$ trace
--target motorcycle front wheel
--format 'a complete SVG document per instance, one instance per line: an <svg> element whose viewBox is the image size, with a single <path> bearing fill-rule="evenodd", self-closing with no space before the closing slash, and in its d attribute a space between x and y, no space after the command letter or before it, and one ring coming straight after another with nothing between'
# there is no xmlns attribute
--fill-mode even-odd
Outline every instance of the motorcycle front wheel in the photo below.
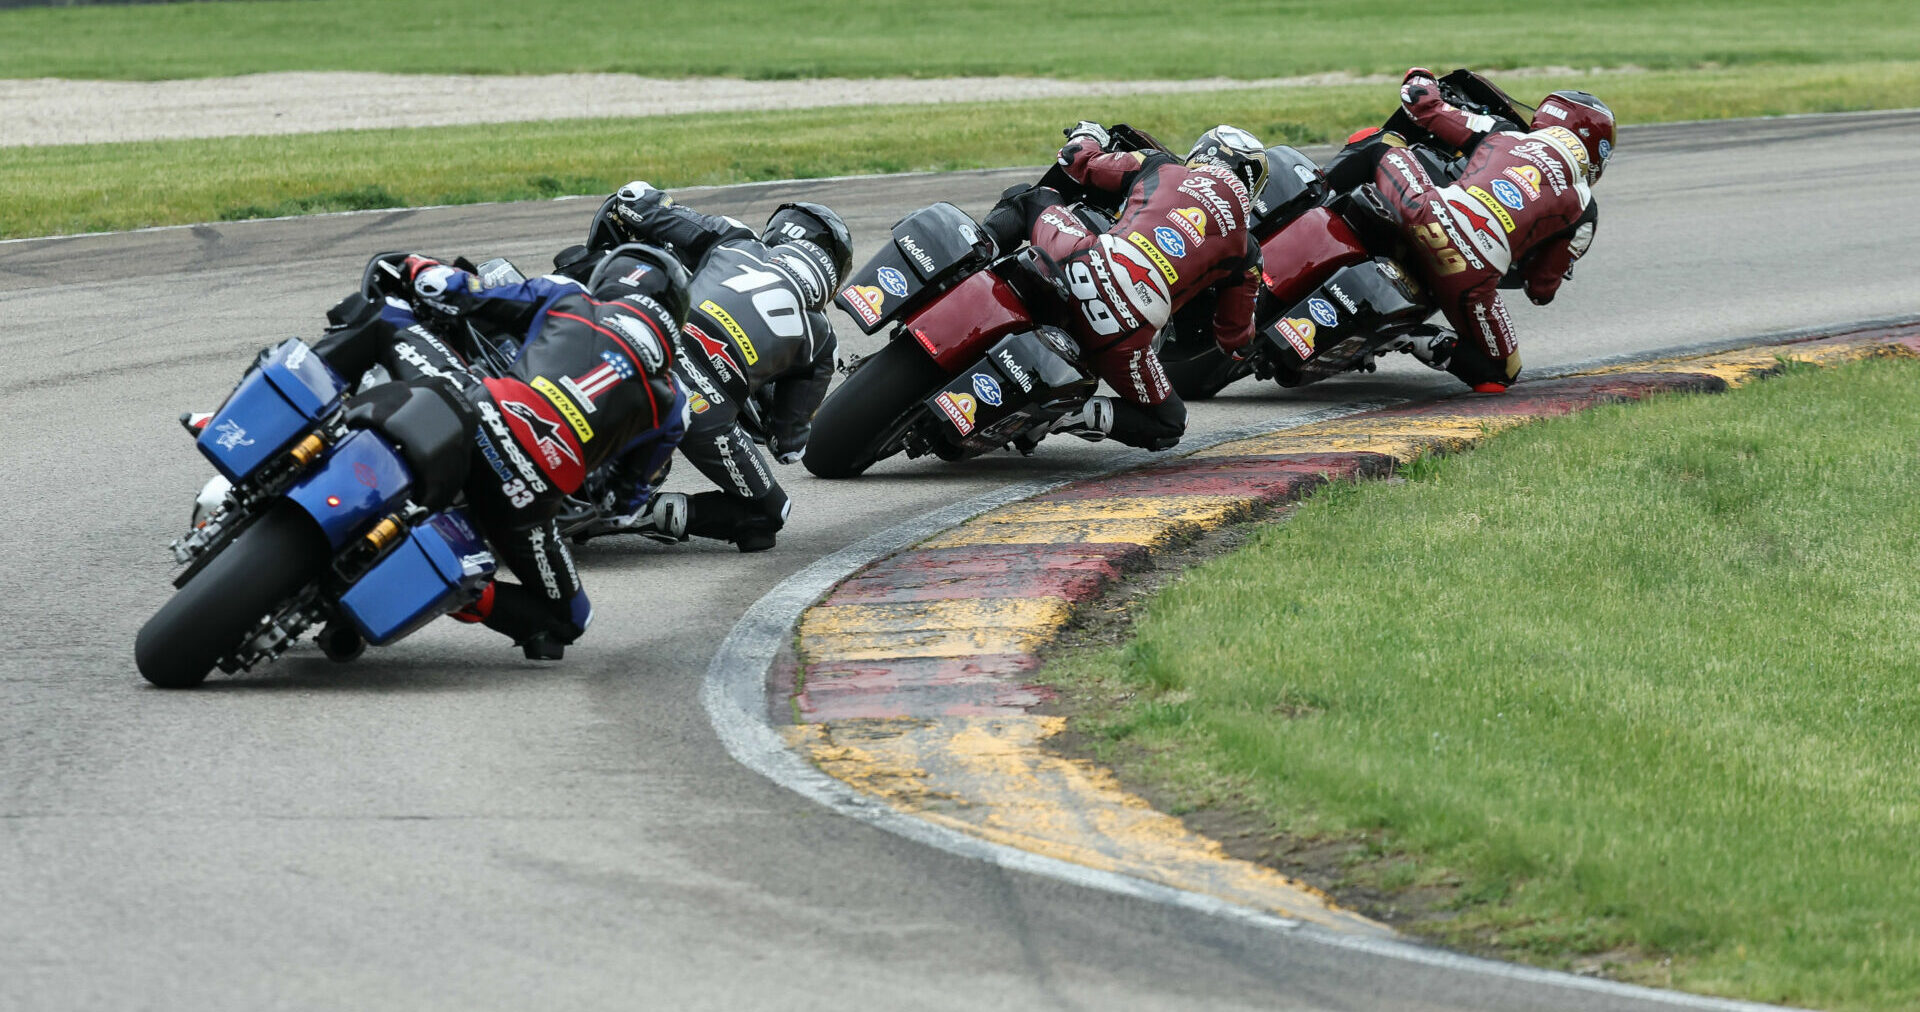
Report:
<svg viewBox="0 0 1920 1012"><path fill-rule="evenodd" d="M315 523L296 504L282 500L244 530L153 615L138 632L135 648L137 666L146 681L163 688L187 688L199 685L222 657L239 647L243 638L262 620L319 575L329 558L329 544Z"/></svg>
<svg viewBox="0 0 1920 1012"><path fill-rule="evenodd" d="M896 340L869 358L828 397L816 415L812 432L802 462L816 476L833 479L856 477L879 460L901 449L902 418L916 407L919 401L949 377L918 345Z"/></svg>

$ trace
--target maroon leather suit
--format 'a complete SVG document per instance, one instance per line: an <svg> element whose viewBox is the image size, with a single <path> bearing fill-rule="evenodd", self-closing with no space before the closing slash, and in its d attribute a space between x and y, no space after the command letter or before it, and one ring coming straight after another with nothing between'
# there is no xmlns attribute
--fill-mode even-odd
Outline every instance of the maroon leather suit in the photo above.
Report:
<svg viewBox="0 0 1920 1012"><path fill-rule="evenodd" d="M1460 177L1449 185L1437 186L1414 157L1397 147L1383 154L1375 175L1376 186L1395 211L1418 258L1418 266L1460 339L1451 371L1480 388L1503 388L1519 374L1520 360L1510 318L1496 288L1511 266L1519 263L1529 297L1539 305L1551 300L1575 259L1587 250L1593 224L1581 221L1592 200L1586 179L1587 153L1577 137L1563 127L1549 126L1531 133L1491 132L1498 121L1452 107L1430 91L1405 107L1418 123L1446 144L1471 151Z"/></svg>
<svg viewBox="0 0 1920 1012"><path fill-rule="evenodd" d="M1248 229L1250 201L1245 185L1227 169L1209 165L1191 167L1166 152L1105 153L1085 144L1062 149L1063 167L1070 177L1092 188L1127 195L1116 225L1104 234L1092 234L1064 206L1047 207L1033 223L1030 241L1058 262L1080 305L1065 325L1086 351L1094 370L1123 397L1139 405L1160 405L1174 394L1150 342L1170 316L1194 296L1225 280L1213 323L1216 340L1229 350L1244 346L1252 339L1254 307L1260 279L1260 250Z"/></svg>

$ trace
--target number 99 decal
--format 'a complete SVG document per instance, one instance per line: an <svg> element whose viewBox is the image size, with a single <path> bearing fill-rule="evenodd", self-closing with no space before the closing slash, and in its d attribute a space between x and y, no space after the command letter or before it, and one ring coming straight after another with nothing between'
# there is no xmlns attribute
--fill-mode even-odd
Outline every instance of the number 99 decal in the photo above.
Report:
<svg viewBox="0 0 1920 1012"><path fill-rule="evenodd" d="M1071 261L1066 267L1070 289L1075 298L1081 300L1081 309L1093 331L1100 336L1117 334L1121 328L1111 309L1104 301L1087 264L1081 261Z"/></svg>

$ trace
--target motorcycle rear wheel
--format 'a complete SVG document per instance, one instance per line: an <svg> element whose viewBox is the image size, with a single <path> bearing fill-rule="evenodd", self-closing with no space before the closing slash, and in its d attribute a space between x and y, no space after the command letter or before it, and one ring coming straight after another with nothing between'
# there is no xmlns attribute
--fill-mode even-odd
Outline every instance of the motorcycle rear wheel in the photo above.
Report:
<svg viewBox="0 0 1920 1012"><path fill-rule="evenodd" d="M146 681L163 688L189 688L201 684L222 656L231 653L257 624L316 577L329 560L328 542L313 521L296 505L283 500L244 530L169 600L143 625L135 641L136 664Z"/></svg>
<svg viewBox="0 0 1920 1012"><path fill-rule="evenodd" d="M916 345L896 340L869 358L830 395L814 418L814 428L802 461L815 476L832 479L856 477L883 457L898 451L899 447L885 444L898 441L898 421L947 378L944 370Z"/></svg>

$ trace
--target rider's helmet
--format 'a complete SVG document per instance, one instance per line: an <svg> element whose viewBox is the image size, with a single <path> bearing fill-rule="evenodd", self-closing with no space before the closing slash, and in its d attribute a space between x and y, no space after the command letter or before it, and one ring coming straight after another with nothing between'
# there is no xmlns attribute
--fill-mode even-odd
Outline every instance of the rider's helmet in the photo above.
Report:
<svg viewBox="0 0 1920 1012"><path fill-rule="evenodd" d="M816 305L823 305L838 289L851 268L852 248L850 231L841 217L830 208L814 202L789 202L779 206L770 216L761 234L761 241L772 248L788 247L795 255L793 265L804 275L806 266L811 265L821 285ZM816 279L801 277L803 285Z"/></svg>
<svg viewBox="0 0 1920 1012"><path fill-rule="evenodd" d="M1224 124L1215 127L1199 137L1187 157L1187 164L1192 165L1204 163L1218 165L1234 173L1247 187L1249 200L1258 195L1267 178L1269 167L1265 149L1253 135L1239 128Z"/></svg>
<svg viewBox="0 0 1920 1012"><path fill-rule="evenodd" d="M666 309L676 322L684 322L689 311L690 275L679 260L664 249L644 243L630 243L618 246L603 256L590 275L585 285L595 298L610 302L626 296L639 295L652 299Z"/></svg>
<svg viewBox="0 0 1920 1012"><path fill-rule="evenodd" d="M1572 132L1584 147L1587 158L1587 177L1590 184L1598 181L1611 155L1615 141L1615 118L1609 107L1591 93L1574 90L1561 90L1548 95L1536 110L1529 127L1530 131L1543 131L1557 126Z"/></svg>

